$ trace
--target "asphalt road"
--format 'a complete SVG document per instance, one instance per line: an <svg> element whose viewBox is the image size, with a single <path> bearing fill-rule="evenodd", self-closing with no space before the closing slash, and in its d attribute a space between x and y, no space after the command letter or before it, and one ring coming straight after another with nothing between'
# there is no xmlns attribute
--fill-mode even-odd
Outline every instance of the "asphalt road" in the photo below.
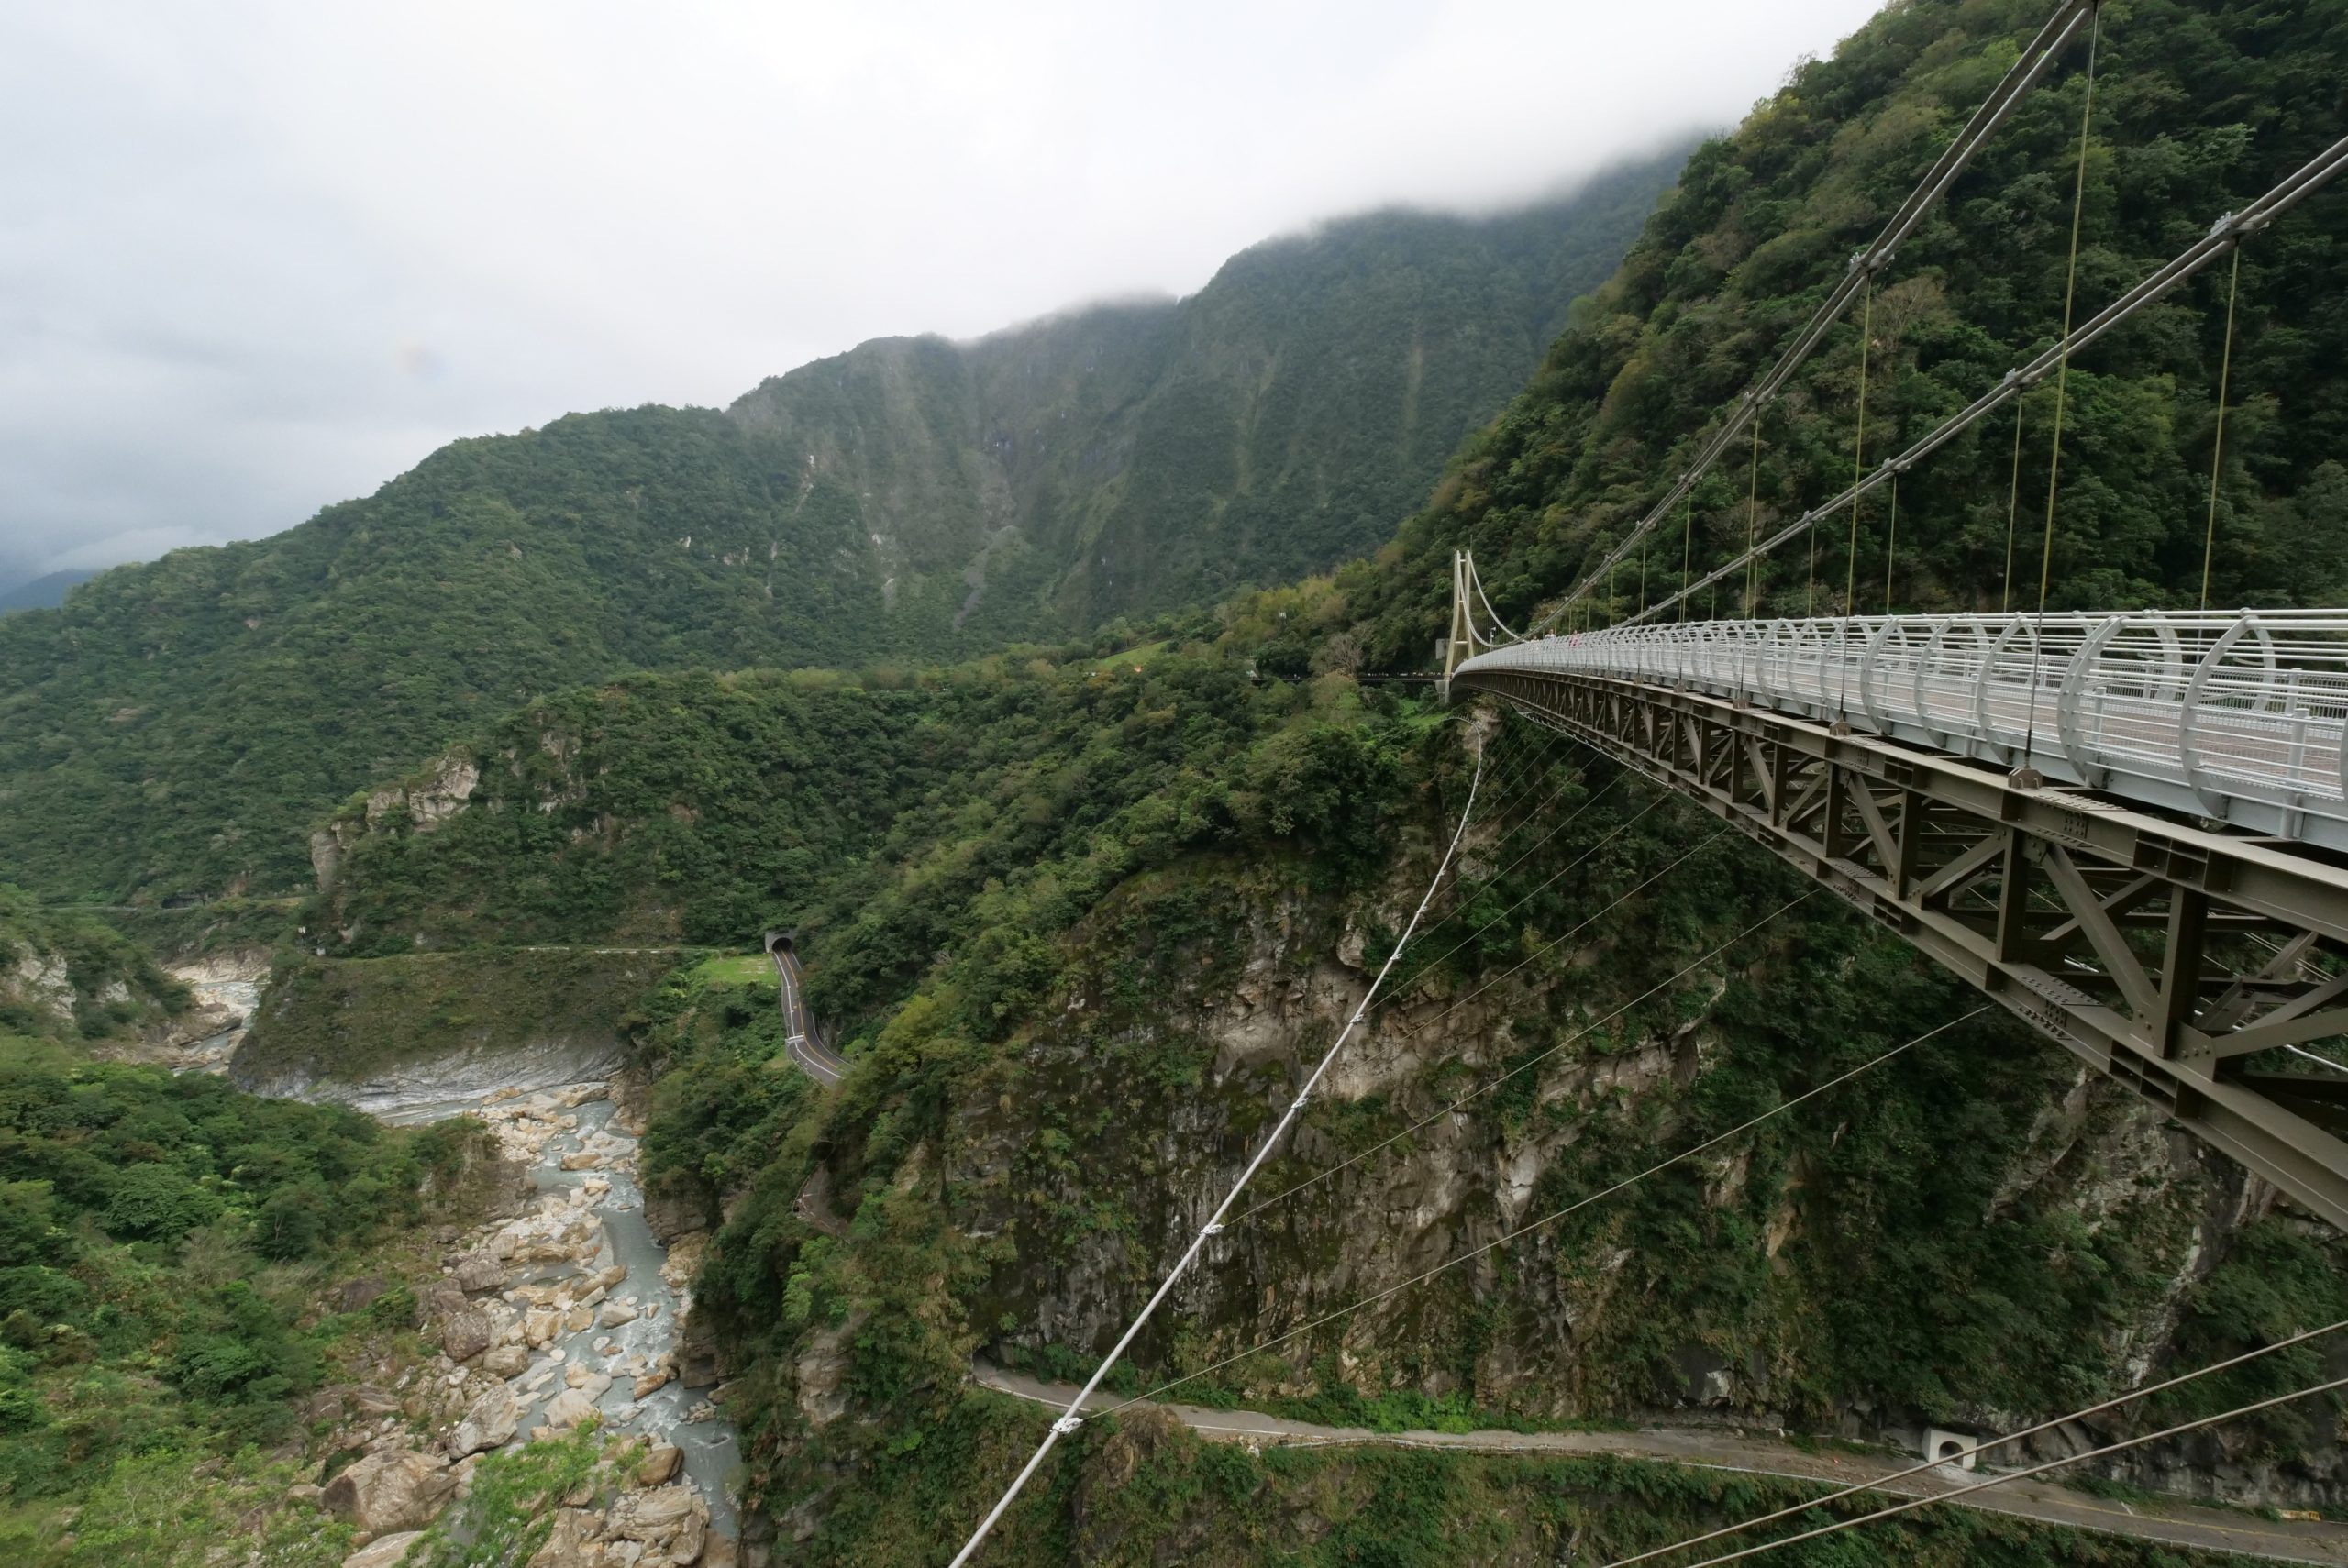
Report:
<svg viewBox="0 0 2348 1568"><path fill-rule="evenodd" d="M1524 1433L1507 1431L1384 1433L1290 1420L1254 1412L1162 1404L1157 1406L1212 1441L1301 1447L1371 1444L1549 1455L1604 1455L1844 1485L1877 1480L1915 1461L1846 1452L1808 1452L1786 1443L1711 1429L1645 1429L1634 1431ZM2198 1548L2310 1564L2348 1564L2348 1525L2268 1519L2246 1514L2180 1504L2133 1504L2088 1496L2043 1478L2013 1482L1962 1499L1955 1505L2168 1546ZM1050 1385L979 1362L973 1375L984 1386L1064 1410L1079 1391L1072 1386ZM1880 1486L1882 1494L1900 1497L1934 1496L1987 1477L1992 1471L1966 1473L1952 1463ZM1121 1402L1115 1396L1096 1395L1087 1408L1103 1408ZM1752 1542L1733 1538L1716 1544L1719 1551Z"/></svg>
<svg viewBox="0 0 2348 1568"><path fill-rule="evenodd" d="M847 1070L848 1063L823 1042L804 999L803 976L793 950L780 944L768 949L778 973L780 988L779 1001L787 1032L787 1047L793 1062L809 1076L825 1084L837 1083Z"/></svg>

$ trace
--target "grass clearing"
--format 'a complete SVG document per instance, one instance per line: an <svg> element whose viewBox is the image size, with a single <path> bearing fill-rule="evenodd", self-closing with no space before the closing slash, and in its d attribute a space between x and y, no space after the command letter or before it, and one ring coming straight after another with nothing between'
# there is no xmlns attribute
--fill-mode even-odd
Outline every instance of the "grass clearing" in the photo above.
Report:
<svg viewBox="0 0 2348 1568"><path fill-rule="evenodd" d="M1117 652L1095 660L1093 668L1102 672L1136 671L1146 668L1170 649L1174 644L1169 640L1160 640Z"/></svg>
<svg viewBox="0 0 2348 1568"><path fill-rule="evenodd" d="M771 960L763 954L750 955L718 955L707 958L689 971L687 977L692 983L739 985L774 980L775 973Z"/></svg>

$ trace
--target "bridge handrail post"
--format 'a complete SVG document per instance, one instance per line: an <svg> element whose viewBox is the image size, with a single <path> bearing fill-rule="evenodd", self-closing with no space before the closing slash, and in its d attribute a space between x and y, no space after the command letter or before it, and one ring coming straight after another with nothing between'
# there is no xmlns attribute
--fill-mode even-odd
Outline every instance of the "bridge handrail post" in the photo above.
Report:
<svg viewBox="0 0 2348 1568"><path fill-rule="evenodd" d="M2084 734L2080 720L2080 701L2091 675L2097 674L2104 649L2130 622L2127 614L2114 614L2098 623L2092 622L2077 650L2067 662L2056 701L2056 722L2058 743L2082 781L2095 786L2099 771L2095 748Z"/></svg>
<svg viewBox="0 0 2348 1568"><path fill-rule="evenodd" d="M1976 679L1975 701L1975 734L1980 743L1994 749L2006 745L1998 731L1993 715L1992 690L2006 646L2026 624L2026 617L2010 614L2003 617L2004 624L1996 636L1983 651L1980 670Z"/></svg>
<svg viewBox="0 0 2348 1568"><path fill-rule="evenodd" d="M1859 685L1860 705L1878 733L1888 734L1890 727L1886 707L1876 689L1876 680L1881 670L1881 653L1888 640L1898 634L1899 623L1895 617L1886 616L1878 619L1872 634L1868 636L1859 657Z"/></svg>
<svg viewBox="0 0 2348 1568"><path fill-rule="evenodd" d="M2211 816L2222 820L2224 812L2223 802L2214 799L2194 754L2199 706L2214 668L2234 643L2250 628L2253 617L2245 611L2222 633L2199 659L2181 700L2176 729L2178 763L2184 782L2200 800Z"/></svg>
<svg viewBox="0 0 2348 1568"><path fill-rule="evenodd" d="M1915 721L1929 736L1934 733L1925 694L1925 674L1937 656L1949 617L1934 615L1928 622L1928 635L1911 668L1910 693Z"/></svg>

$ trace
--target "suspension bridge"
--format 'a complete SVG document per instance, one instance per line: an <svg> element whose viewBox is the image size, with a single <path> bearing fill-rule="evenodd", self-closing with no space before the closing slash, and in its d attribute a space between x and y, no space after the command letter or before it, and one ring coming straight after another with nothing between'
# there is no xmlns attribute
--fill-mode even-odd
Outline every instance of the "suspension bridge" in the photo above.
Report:
<svg viewBox="0 0 2348 1568"><path fill-rule="evenodd" d="M2348 1038L2348 608L2213 612L2209 607L2243 248L2348 168L2348 137L2324 148L2081 322L2076 309L2102 16L2099 0L2064 0L1777 358L1693 439L1694 452L1646 513L1522 634L1501 621L1466 547L1453 552L1449 625L1434 649L1445 699L1487 698L1709 812L1938 962L2002 1008L2333 1225L2348 1229L2348 1066L2323 1049ZM2057 61L2086 42L2060 336L1894 455L1868 466L1866 416L1874 293L1902 244ZM2198 608L2087 611L2049 607L2071 359L2220 261L2231 261ZM2015 421L2003 591L1998 611L1893 613L1899 484L1972 426L2010 407ZM1111 1370L1224 1231L1380 1152L1434 1116L1249 1207L1241 1198L1372 1009L1451 867L1486 779L1481 755L1457 828L1418 909L1354 1013L1144 1304L951 1561L969 1562L1059 1441L1080 1428ZM1850 484L1763 538L1756 481L1765 414L1855 305L1861 315ZM1972 1019L1967 1012L1615 1184L1109 1408L1119 1410L1328 1328L1735 1139ZM1744 548L1698 566L1693 523L1696 487L1723 459L1750 447ZM2034 594L2017 576L2024 395L2052 392L2053 430ZM1801 1504L1636 1555L1704 1568L1904 1513L1917 1499L1688 1562L1687 1551L1801 1513ZM2336 1378L1960 1487L1954 1496L2203 1429L2348 1386ZM2342 1330L2326 1324L1991 1441L1994 1449ZM1810 547L1803 614L1762 615L1761 565L1797 539ZM1862 502L1887 491L1882 614L1859 613ZM1819 615L1819 539L1848 520L1839 603ZM1647 553L1676 513L1680 534L1672 592L1648 600ZM1445 1117L1574 1043L1569 1036L1439 1110ZM1743 619L1691 618L1700 595L1743 595ZM1617 590L1634 558L1640 584L1634 607Z"/></svg>
<svg viewBox="0 0 2348 1568"><path fill-rule="evenodd" d="M2339 1226L2348 1223L2348 1073L2305 1048L2348 1032L2348 613L1899 616L1824 621L1698 623L1568 634L1483 647L1448 670L1453 693L1487 693L1697 802L1901 936L2094 1068L2129 1084L2188 1129ZM1473 598L1472 560L1461 558L1462 588Z"/></svg>

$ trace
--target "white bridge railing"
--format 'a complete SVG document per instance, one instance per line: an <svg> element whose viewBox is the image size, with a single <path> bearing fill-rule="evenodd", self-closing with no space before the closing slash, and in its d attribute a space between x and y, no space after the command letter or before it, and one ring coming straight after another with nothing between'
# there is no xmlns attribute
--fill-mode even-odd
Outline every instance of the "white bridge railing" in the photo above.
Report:
<svg viewBox="0 0 2348 1568"><path fill-rule="evenodd" d="M1703 690L2010 767L2033 766L2050 780L2104 791L2270 834L2348 848L2348 779L2343 779L2343 729L2348 729L2348 610L1859 617L1834 620L1686 623L1553 636L1492 648L1460 665L1460 678L1488 671L1540 671L1605 677Z"/></svg>

